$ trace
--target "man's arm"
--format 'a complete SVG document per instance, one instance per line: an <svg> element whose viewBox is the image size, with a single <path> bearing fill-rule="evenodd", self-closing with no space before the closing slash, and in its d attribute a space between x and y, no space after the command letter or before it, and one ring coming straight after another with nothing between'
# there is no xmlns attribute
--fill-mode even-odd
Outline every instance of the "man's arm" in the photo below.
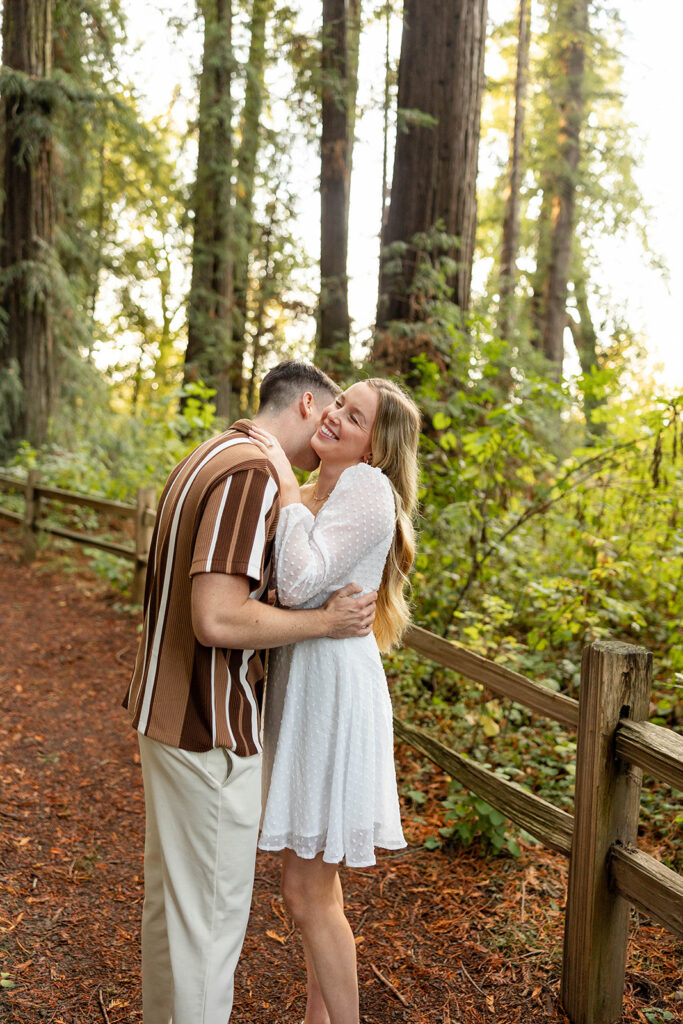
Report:
<svg viewBox="0 0 683 1024"><path fill-rule="evenodd" d="M338 639L367 635L372 631L377 596L376 592L358 597L351 596L359 593L362 588L352 583L338 591L320 608L305 610L294 610L277 608L249 598L249 583L247 577L217 573L200 573L192 578L192 623L195 636L202 645L221 648L254 650L284 645L307 639L330 637Z"/></svg>

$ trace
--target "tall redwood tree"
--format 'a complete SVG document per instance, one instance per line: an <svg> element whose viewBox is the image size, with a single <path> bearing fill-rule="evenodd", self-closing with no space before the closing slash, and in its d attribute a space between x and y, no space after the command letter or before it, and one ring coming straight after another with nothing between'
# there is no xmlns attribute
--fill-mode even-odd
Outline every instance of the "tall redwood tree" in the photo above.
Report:
<svg viewBox="0 0 683 1024"><path fill-rule="evenodd" d="M349 101L348 0L323 0L322 59L323 83L322 98L321 185L321 287L316 358L319 365L333 375L343 373L350 363L347 267L349 191L350 179L351 151Z"/></svg>
<svg viewBox="0 0 683 1024"><path fill-rule="evenodd" d="M450 254L458 263L452 278L453 300L463 311L469 307L472 263L476 228L476 185L483 78L487 1L483 0L406 0L398 82L398 126L390 206L383 238L383 248L400 241L408 245L400 260L382 258L380 273L380 295L377 323L380 328L390 321L412 319L411 288L421 253L413 244L414 236L441 223L447 233L459 239Z"/></svg>
<svg viewBox="0 0 683 1024"><path fill-rule="evenodd" d="M8 393L8 379L18 374L24 394L9 425L10 439L27 438L34 446L44 442L55 395L55 351L50 304L53 287L53 248L55 229L55 207L50 89L46 87L52 64L52 0L5 0L3 7L3 50L2 141L4 202L0 251L0 300L5 322L0 328L0 374L6 377L1 391Z"/></svg>
<svg viewBox="0 0 683 1024"><path fill-rule="evenodd" d="M232 162L231 96L232 58L232 0L202 0L201 7L204 18L204 41L199 110L199 133L197 167L192 205L194 216L191 283L188 316L188 343L185 357L184 378L186 383L200 379L216 389L216 409L219 416L230 418L232 409L232 388L231 361L233 356L232 333L233 271L231 184Z"/></svg>
<svg viewBox="0 0 683 1024"><path fill-rule="evenodd" d="M557 120L555 155L543 180L543 198L539 224L539 238L532 308L536 327L535 343L549 361L552 375L557 379L561 378L564 350L564 331L567 326L567 288L571 264L574 235L574 218L582 125L585 117L586 42L589 29L589 0L555 0L548 11L553 27L553 49L551 56L558 70L554 83L552 98Z"/></svg>
<svg viewBox="0 0 683 1024"><path fill-rule="evenodd" d="M518 15L518 39L514 107L514 121L511 141L502 238L499 280L499 305L498 330L501 337L507 337L514 322L513 310L514 292L517 274L516 263L519 246L520 190L522 171L524 127L530 41L531 0L519 0Z"/></svg>

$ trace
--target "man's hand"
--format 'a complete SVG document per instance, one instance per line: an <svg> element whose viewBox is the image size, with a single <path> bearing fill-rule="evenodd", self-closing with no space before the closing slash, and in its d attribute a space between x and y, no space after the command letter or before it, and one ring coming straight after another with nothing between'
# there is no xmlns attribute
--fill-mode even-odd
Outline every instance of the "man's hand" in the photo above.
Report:
<svg viewBox="0 0 683 1024"><path fill-rule="evenodd" d="M326 634L328 637L339 639L369 635L372 630L375 614L377 595L376 590L361 597L353 596L361 593L362 588L356 584L351 583L332 594L322 607L329 623Z"/></svg>
<svg viewBox="0 0 683 1024"><path fill-rule="evenodd" d="M196 574L192 584L192 624L197 639L202 645L220 648L256 650L289 644L304 640L328 637L339 639L368 635L371 631L375 614L376 592L359 597L352 596L360 593L361 588L355 584L350 584L333 594L322 608L303 610L280 609L250 598L250 584L246 577L214 573Z"/></svg>

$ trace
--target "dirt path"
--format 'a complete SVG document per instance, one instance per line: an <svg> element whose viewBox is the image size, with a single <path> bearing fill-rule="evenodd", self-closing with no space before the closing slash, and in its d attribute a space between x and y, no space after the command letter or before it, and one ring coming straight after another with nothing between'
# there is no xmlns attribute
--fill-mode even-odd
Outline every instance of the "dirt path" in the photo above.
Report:
<svg viewBox="0 0 683 1024"><path fill-rule="evenodd" d="M0 524L0 710L3 718L0 733L0 980L5 985L0 992L0 1020L18 1024L78 1024L140 1022L139 929L143 891L143 800L136 742L120 704L136 649L136 620L116 607L115 598L85 570L66 572L67 565L45 554L30 568L19 565L14 530ZM438 804L447 780L400 747L397 752L401 778L419 773L430 798L418 810L404 804L408 852L383 856L375 869L342 872L349 916L358 945L362 1019L367 1024L515 1024L549 1024L566 1020L557 1003L566 866L563 858L531 849L519 859L482 860L473 850L453 855L426 852L421 843L439 827ZM233 1024L294 1024L303 1017L304 993L299 943L279 901L277 858L259 855L253 911L237 979ZM660 1023L673 1018L644 1016L658 1006L683 1020L680 969L682 947L664 932L636 918L631 945L624 1022Z"/></svg>

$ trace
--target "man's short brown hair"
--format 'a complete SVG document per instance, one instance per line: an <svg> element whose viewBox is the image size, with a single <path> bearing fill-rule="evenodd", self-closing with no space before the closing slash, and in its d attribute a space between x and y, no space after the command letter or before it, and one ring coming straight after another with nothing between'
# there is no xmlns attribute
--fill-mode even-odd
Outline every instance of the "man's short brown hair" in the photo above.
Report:
<svg viewBox="0 0 683 1024"><path fill-rule="evenodd" d="M266 410L273 413L280 413L306 391L310 391L320 404L325 404L341 392L338 385L319 369L311 364L296 360L288 360L280 363L268 372L262 381L259 392L259 412Z"/></svg>

